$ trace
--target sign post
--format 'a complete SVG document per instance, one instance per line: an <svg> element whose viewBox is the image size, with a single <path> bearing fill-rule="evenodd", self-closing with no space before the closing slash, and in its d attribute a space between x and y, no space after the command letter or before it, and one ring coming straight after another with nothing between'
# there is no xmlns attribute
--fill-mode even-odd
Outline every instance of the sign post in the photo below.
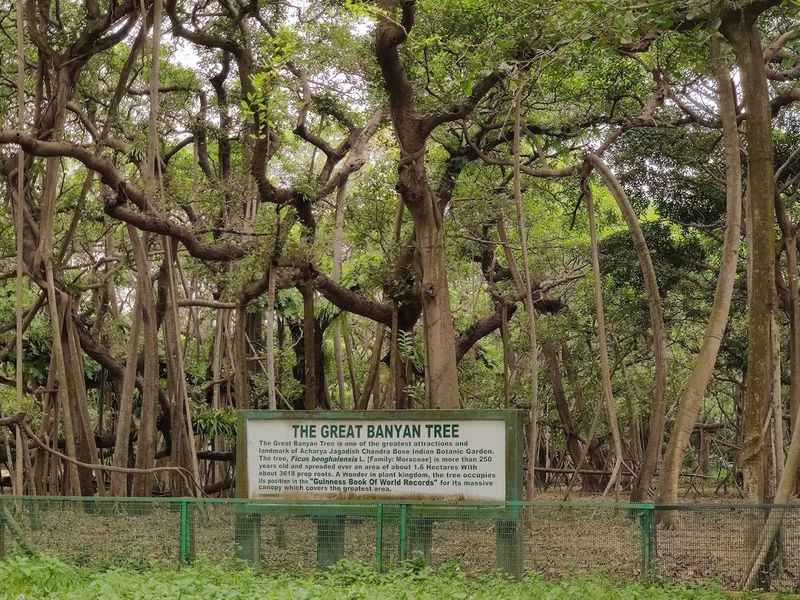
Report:
<svg viewBox="0 0 800 600"><path fill-rule="evenodd" d="M239 415L237 443L237 496L255 501L332 502L377 501L388 504L425 503L424 509L414 509L403 545L429 558L433 522L446 518L439 509L455 505L497 507L498 565L515 573L518 556L517 508L506 503L520 500L522 484L522 412L510 410L406 410L402 411L242 411ZM339 560L343 552L345 519L327 514L313 516L318 528L318 562L323 566ZM258 560L257 518L251 513L236 530L246 559Z"/></svg>

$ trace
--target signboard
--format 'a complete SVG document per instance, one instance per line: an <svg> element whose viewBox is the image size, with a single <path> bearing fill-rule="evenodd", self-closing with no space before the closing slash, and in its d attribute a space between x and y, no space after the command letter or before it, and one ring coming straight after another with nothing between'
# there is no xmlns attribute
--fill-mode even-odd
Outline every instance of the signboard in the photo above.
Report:
<svg viewBox="0 0 800 600"><path fill-rule="evenodd" d="M500 502L519 498L520 476L520 414L516 411L253 411L241 413L237 468L237 488L240 496L250 498L347 499L370 498L429 499Z"/></svg>

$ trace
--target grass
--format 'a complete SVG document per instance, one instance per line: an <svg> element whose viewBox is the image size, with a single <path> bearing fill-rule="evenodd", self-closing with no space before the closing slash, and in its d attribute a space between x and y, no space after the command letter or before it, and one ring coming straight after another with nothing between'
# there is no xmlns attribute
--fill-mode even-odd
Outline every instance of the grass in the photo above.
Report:
<svg viewBox="0 0 800 600"><path fill-rule="evenodd" d="M181 570L120 568L104 570L72 566L52 558L16 556L0 562L0 600L148 600L152 599L207 600L261 599L266 600L615 600L721 600L734 597L718 589L694 587L654 586L632 583L620 584L600 579L583 579L555 582L548 582L534 576L520 581L513 581L499 576L467 577L455 567L432 571L414 563L382 575L358 563L343 562L326 571L308 577L287 575L275 576L257 574L245 568L231 569L229 565L198 564Z"/></svg>

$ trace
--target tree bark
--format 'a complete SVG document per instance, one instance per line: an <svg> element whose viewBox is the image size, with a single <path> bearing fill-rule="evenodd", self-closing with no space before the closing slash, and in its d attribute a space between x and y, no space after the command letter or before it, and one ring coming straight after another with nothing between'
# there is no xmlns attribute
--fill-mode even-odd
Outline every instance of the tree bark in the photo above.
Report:
<svg viewBox="0 0 800 600"><path fill-rule="evenodd" d="M376 326L375 339L370 360L369 372L360 395L359 400L355 408L357 410L365 410L368 408L370 396L372 395L378 378L381 361L385 331L385 326L379 323Z"/></svg>
<svg viewBox="0 0 800 600"><path fill-rule="evenodd" d="M303 338L305 362L304 385L304 409L309 410L316 410L320 405L320 398L318 398L320 375L317 369L321 366L316 359L316 326L314 292L313 286L305 285L298 286L303 298Z"/></svg>
<svg viewBox="0 0 800 600"><path fill-rule="evenodd" d="M76 438L70 403L68 378L66 373L65 354L62 346L61 323L56 296L57 292L55 286L49 259L45 264L47 291L51 325L51 337L56 358L59 402L63 413L64 433L67 455L73 459L77 459ZM79 495L84 493L76 464L71 463L65 466L67 472L65 494ZM94 490L86 490L90 496Z"/></svg>
<svg viewBox="0 0 800 600"><path fill-rule="evenodd" d="M191 473L198 483L200 478L188 395L186 387L184 359L179 337L180 327L177 308L177 295L174 262L178 257L170 238L164 237L162 241L164 253L167 299L164 333L170 387L173 393L173 402L171 418L172 428L171 458L174 466L183 468ZM194 495L199 491L193 486L187 489L184 477L175 475L172 479L172 490L175 495Z"/></svg>
<svg viewBox="0 0 800 600"><path fill-rule="evenodd" d="M72 317L73 311L72 301L70 298L65 304L62 322L64 339L62 345L67 366L67 375L70 388L71 405L73 409L73 420L75 427L78 457L82 459L86 457L91 464L98 464L98 452L95 440L95 436L88 410L88 397L85 385L85 369L74 321ZM87 480L81 479L82 489L91 490L91 495L95 494L95 485L98 495L106 496L106 489L102 471L95 471L95 484L91 483L91 473L87 472Z"/></svg>
<svg viewBox="0 0 800 600"><path fill-rule="evenodd" d="M640 471L632 492L632 502L640 501L647 495L660 457L663 441L666 416L666 376L667 365L666 340L661 301L658 285L650 254L636 214L619 182L605 163L597 155L589 154L587 158L592 166L601 174L618 205L626 221L636 250L648 295L648 306L651 325L655 367L655 378L653 390L653 402L651 407L645 455Z"/></svg>
<svg viewBox="0 0 800 600"><path fill-rule="evenodd" d="M275 271L276 265L273 263L269 265L266 314L266 338L265 342L266 348L267 379L269 410L277 410L277 389L275 363L274 334L275 318L276 283Z"/></svg>
<svg viewBox="0 0 800 600"><path fill-rule="evenodd" d="M527 318L527 331L529 339L530 397L529 417L530 429L528 454L530 479L527 499L532 500L535 493L535 455L538 442L539 424L538 374L539 368L538 349L535 312L531 288L532 284L528 253L527 229L522 199L520 165L521 161L520 153L521 99L523 87L519 85L514 96L514 126L512 146L513 160L513 175L512 179L513 197L516 210L516 221L518 237L522 248L523 273L524 279L517 276L517 288L524 293L523 297Z"/></svg>
<svg viewBox="0 0 800 600"><path fill-rule="evenodd" d="M15 226L15 245L16 249L15 264L16 275L15 306L15 349L16 353L15 366L15 388L17 405L22 406L24 402L24 350L23 345L24 329L23 325L24 313L23 303L24 267L24 235L25 231L24 222L24 170L25 162L23 150L20 148L17 155L17 171L16 202L14 214ZM16 25L16 87L18 108L17 117L19 130L24 132L25 120L25 92L24 88L25 78L24 69L25 65L24 46L24 25L23 16L24 4L23 0L16 0L16 10L17 14Z"/></svg>
<svg viewBox="0 0 800 600"><path fill-rule="evenodd" d="M509 327L508 306L503 302L500 308L501 320L500 332L503 351L503 376L504 404L505 408L511 408L512 400L511 372L512 372L514 360L514 354L511 342Z"/></svg>
<svg viewBox="0 0 800 600"><path fill-rule="evenodd" d="M752 292L748 320L748 334L747 381L743 412L743 443L740 458L744 480L744 491L747 498L754 502L761 502L766 495L765 450L761 433L762 424L769 408L772 373L771 361L764 358L770 356L772 344L770 326L775 304L774 263L775 259L774 212L775 191L774 174L774 152L772 138L772 117L763 52L756 14L746 11L735 11L723 21L721 30L733 47L741 73L744 102L747 114L746 133L748 144L748 192L750 200L753 240L752 249Z"/></svg>
<svg viewBox="0 0 800 600"><path fill-rule="evenodd" d="M350 330L350 325L346 313L341 322L343 341L344 339L345 354L350 380L351 389L353 401L354 408L357 400L360 397L359 388L356 376L355 361L352 334Z"/></svg>
<svg viewBox="0 0 800 600"><path fill-rule="evenodd" d="M439 214L426 183L422 194L426 199L423 207L415 207L411 212L415 225L418 258L421 275L421 295L423 310L423 324L426 371L430 387L426 392L430 405L444 409L460 409L455 340L444 248L442 215Z"/></svg>
<svg viewBox="0 0 800 600"><path fill-rule="evenodd" d="M339 283L341 277L344 230L344 225L346 194L346 181L339 183L336 196L335 221L333 245L332 276L334 282ZM344 359L342 351L342 332L344 328L343 322L346 318L346 313L342 313L339 317L340 321L334 328L333 344L339 403L341 409L345 409L345 386Z"/></svg>
<svg viewBox="0 0 800 600"><path fill-rule="evenodd" d="M594 286L599 358L601 377L601 390L609 422L609 427L612 437L615 459L610 478L606 487L605 494L613 486L619 491L620 472L623 460L622 446L615 401L613 397L608 351L608 346L602 285L602 278L599 261L598 237L592 191L588 180L584 180L583 188L589 223L592 260L593 288Z"/></svg>
<svg viewBox="0 0 800 600"><path fill-rule="evenodd" d="M560 362L558 356L558 351L552 342L542 342L542 352L547 364L554 401L566 442L567 450L575 465L579 463L581 455L581 446L576 427L569 408L563 386Z"/></svg>
<svg viewBox="0 0 800 600"><path fill-rule="evenodd" d="M240 410L244 410L249 408L250 400L250 376L248 362L247 325L247 310L246 305L241 304L236 307L235 312L234 348L233 365L235 385L235 398L236 408Z"/></svg>
<svg viewBox="0 0 800 600"><path fill-rule="evenodd" d="M142 303L141 307L143 340L143 377L141 411L135 465L137 469L150 469L155 465L156 427L156 412L158 404L160 383L156 307L145 246L135 227L128 225L128 233L132 246L139 282L142 288ZM132 479L132 496L150 496L152 491L153 477L151 472L135 472Z"/></svg>
<svg viewBox="0 0 800 600"><path fill-rule="evenodd" d="M782 395L781 372L781 356L780 331L774 313L771 325L772 331L772 346L773 376L771 392L772 400L773 423L772 428L774 448L773 455L773 467L775 474L775 482L771 487L773 491L777 489L777 484L782 477L785 459L784 446L783 410Z"/></svg>
<svg viewBox="0 0 800 600"><path fill-rule="evenodd" d="M133 400L139 352L139 344L141 336L142 302L142 293L141 284L137 282L135 302L130 330L128 336L125 370L118 401L118 413L116 427L116 435L112 465L119 467L127 467L129 462L130 435L133 412ZM111 476L111 496L128 496L128 474L121 472L113 472Z"/></svg>
<svg viewBox="0 0 800 600"><path fill-rule="evenodd" d="M431 404L439 408L451 409L460 407L455 340L444 248L443 210L436 202L428 181L425 165L426 142L432 128L415 114L413 88L409 82L399 55L398 46L404 42L414 23L416 6L413 2L400 3L393 0L381 0L380 7L388 15L394 13L399 6L402 13L399 22L388 16L380 17L376 31L375 53L390 100L390 115L400 146L397 189L404 205L408 208L414 223L423 317L426 381L430 382L426 394Z"/></svg>

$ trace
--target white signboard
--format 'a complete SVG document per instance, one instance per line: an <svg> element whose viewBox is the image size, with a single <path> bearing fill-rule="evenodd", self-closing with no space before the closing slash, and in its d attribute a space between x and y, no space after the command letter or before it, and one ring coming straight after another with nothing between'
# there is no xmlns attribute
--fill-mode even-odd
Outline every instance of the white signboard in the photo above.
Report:
<svg viewBox="0 0 800 600"><path fill-rule="evenodd" d="M502 501L506 500L506 424L500 420L328 420L288 419L248 420L246 424L248 489L250 499L276 496L329 497L450 497L459 499Z"/></svg>

